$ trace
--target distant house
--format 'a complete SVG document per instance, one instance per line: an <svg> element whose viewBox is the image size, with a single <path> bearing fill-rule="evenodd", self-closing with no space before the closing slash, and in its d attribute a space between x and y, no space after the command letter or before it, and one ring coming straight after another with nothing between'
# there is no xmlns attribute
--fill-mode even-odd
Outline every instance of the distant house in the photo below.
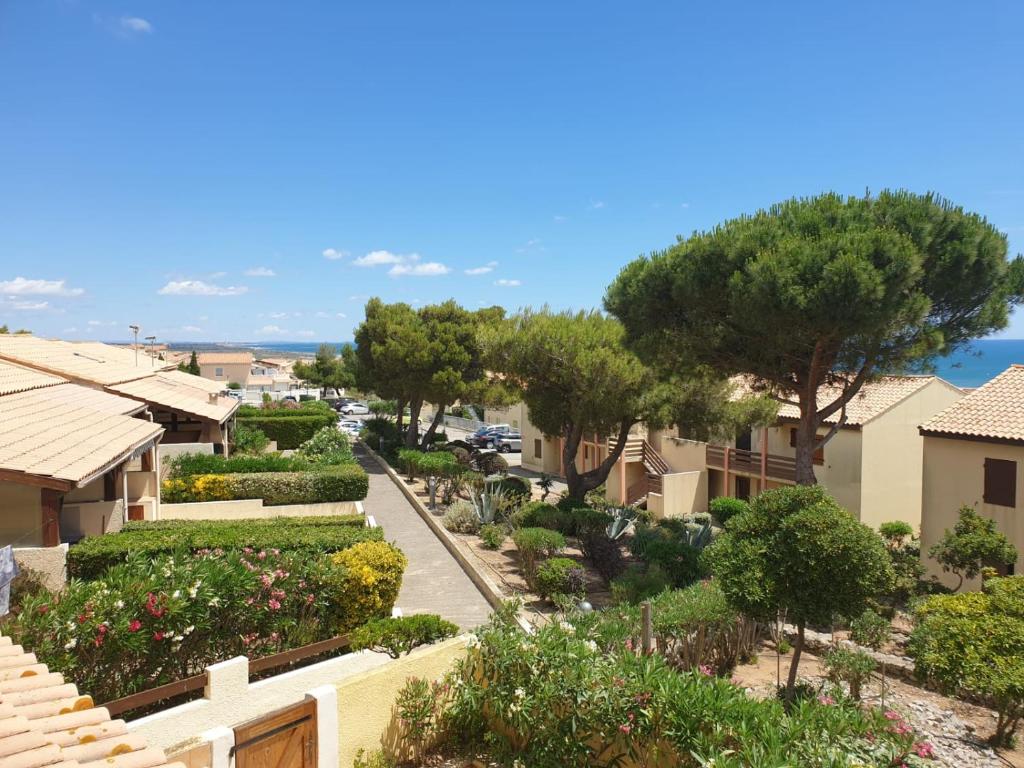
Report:
<svg viewBox="0 0 1024 768"><path fill-rule="evenodd" d="M147 406L155 422L166 429L162 443L210 443L217 452L227 452L234 415L239 405L238 400L218 395L223 386L203 378L176 370L173 364L136 353L135 351L98 343L80 343L43 339L29 335L1 335L0 340L0 360L57 376L82 386L129 398Z"/></svg>
<svg viewBox="0 0 1024 768"><path fill-rule="evenodd" d="M54 548L62 543L119 529L125 520L151 518L158 514L159 496L158 478L159 458L156 449L165 429L152 421L145 403L74 383L60 377L0 361L0 546L12 545L19 550L19 561L30 548ZM63 554L54 559L42 552L34 552L29 565L60 582L63 569Z"/></svg>
<svg viewBox="0 0 1024 768"><path fill-rule="evenodd" d="M1013 570L1024 567L1024 365L1014 365L922 424L919 430L923 440L923 486L921 532L921 548L924 555L956 523L959 508L964 505L972 507L981 515L995 521L998 527L1017 547L1020 556ZM951 587L959 580L950 574L943 574L935 562L925 556L924 562L931 572Z"/></svg>
<svg viewBox="0 0 1024 768"><path fill-rule="evenodd" d="M200 352L197 356L201 376L216 382L221 382L226 386L230 383L237 383L244 390L247 386L253 361L253 356L251 352Z"/></svg>

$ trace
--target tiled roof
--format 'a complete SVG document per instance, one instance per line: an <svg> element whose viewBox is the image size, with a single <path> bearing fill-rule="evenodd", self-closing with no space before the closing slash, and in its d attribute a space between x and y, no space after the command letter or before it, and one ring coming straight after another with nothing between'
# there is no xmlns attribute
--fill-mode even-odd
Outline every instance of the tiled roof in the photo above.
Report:
<svg viewBox="0 0 1024 768"><path fill-rule="evenodd" d="M846 410L847 417L846 424L850 426L862 426L881 415L905 399L939 378L934 376L887 376L864 384L858 393L847 403ZM823 387L819 390L817 403L819 409L833 402L841 394L841 387ZM799 419L799 410L797 406L788 404L781 404L778 413L780 419ZM736 394L741 395L749 394L752 390L744 377L736 377L732 380L737 387ZM836 423L840 417L840 411L825 419L825 423Z"/></svg>
<svg viewBox="0 0 1024 768"><path fill-rule="evenodd" d="M149 350L140 344L137 357L135 350L99 342L68 342L80 351L117 363L134 368L147 369L152 372L173 368L176 364L149 355Z"/></svg>
<svg viewBox="0 0 1024 768"><path fill-rule="evenodd" d="M58 377L20 366L8 363L0 362L0 395L8 394L57 385L65 382L66 380Z"/></svg>
<svg viewBox="0 0 1024 768"><path fill-rule="evenodd" d="M182 763L169 763L163 750L148 747L144 738L129 733L124 720L111 720L108 709L95 707L91 697L81 694L74 684L66 683L62 675L50 672L47 665L39 663L36 655L11 642L11 638L0 635L0 767L9 768L185 768Z"/></svg>
<svg viewBox="0 0 1024 768"><path fill-rule="evenodd" d="M225 386L223 382L218 382L182 371L174 369L159 373L161 377L202 390L210 394L218 394L225 390Z"/></svg>
<svg viewBox="0 0 1024 768"><path fill-rule="evenodd" d="M0 339L0 359L69 378L102 385L134 380L154 373L148 357L140 356L138 366L134 365L134 352L96 343L77 343L43 339L29 335L1 334Z"/></svg>
<svg viewBox="0 0 1024 768"><path fill-rule="evenodd" d="M251 364L253 359L252 352L202 352L198 354L198 361L200 365L219 364Z"/></svg>
<svg viewBox="0 0 1024 768"><path fill-rule="evenodd" d="M275 377L269 376L263 376L251 375L247 382L248 386L268 386L273 384L275 380Z"/></svg>
<svg viewBox="0 0 1024 768"><path fill-rule="evenodd" d="M940 435L944 434L985 439L1024 441L1024 366L1015 364L982 386L974 390L920 427L923 433Z"/></svg>
<svg viewBox="0 0 1024 768"><path fill-rule="evenodd" d="M234 414L240 404L239 400L211 393L206 386L186 382L182 377L159 373L150 377L108 386L106 390L143 401L149 404L187 413L202 419L214 420L221 423ZM202 378L184 374L192 378Z"/></svg>
<svg viewBox="0 0 1024 768"><path fill-rule="evenodd" d="M128 415L145 408L144 404L88 387L67 383L49 387L6 395L0 398L0 469L78 484L118 464L137 449L150 443L162 434L163 429L153 422Z"/></svg>

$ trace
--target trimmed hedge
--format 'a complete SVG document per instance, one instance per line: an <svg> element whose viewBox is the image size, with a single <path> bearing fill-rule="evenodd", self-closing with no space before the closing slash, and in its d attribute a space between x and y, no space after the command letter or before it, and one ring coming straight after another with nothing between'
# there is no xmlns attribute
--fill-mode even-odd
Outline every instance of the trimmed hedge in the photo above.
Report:
<svg viewBox="0 0 1024 768"><path fill-rule="evenodd" d="M320 471L292 472L275 472L197 475L164 481L161 489L165 503L180 503L248 499L262 499L265 506L355 501L364 499L368 492L368 476L361 467L354 465L344 465Z"/></svg>
<svg viewBox="0 0 1024 768"><path fill-rule="evenodd" d="M260 430L282 450L298 448L324 427L335 425L337 417L332 413L313 413L301 410L269 410L257 416L239 416L236 420L237 425L244 426Z"/></svg>
<svg viewBox="0 0 1024 768"><path fill-rule="evenodd" d="M188 453L171 458L168 462L170 466L169 477L176 478L208 474L225 474L271 472L290 472L307 470L313 467L311 462L301 457L290 457L275 453L268 453L254 456L238 455L226 458L222 455Z"/></svg>
<svg viewBox="0 0 1024 768"><path fill-rule="evenodd" d="M154 557L176 551L193 551L209 549L240 550L246 547L309 554L338 552L363 541L383 541L382 528L365 528L365 519L360 515L346 516L302 518L250 519L238 521L183 521L129 522L120 533L86 538L69 549L67 559L69 575L83 579L97 579L110 567L126 561L131 556Z"/></svg>

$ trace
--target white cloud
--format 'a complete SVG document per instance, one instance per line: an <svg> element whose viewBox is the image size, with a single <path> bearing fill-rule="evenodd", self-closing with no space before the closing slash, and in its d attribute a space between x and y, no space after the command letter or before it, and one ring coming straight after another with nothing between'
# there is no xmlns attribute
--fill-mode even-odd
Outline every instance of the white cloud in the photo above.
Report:
<svg viewBox="0 0 1024 768"><path fill-rule="evenodd" d="M592 201L590 204L590 208L596 210L605 208L606 205L604 201Z"/></svg>
<svg viewBox="0 0 1024 768"><path fill-rule="evenodd" d="M11 296L40 295L67 296L78 296L83 294L85 290L78 288L67 288L65 280L55 280L29 279L19 276L12 280L0 281L0 294Z"/></svg>
<svg viewBox="0 0 1024 768"><path fill-rule="evenodd" d="M339 312L335 314L337 318L339 318L343 319L347 317L346 313Z"/></svg>
<svg viewBox="0 0 1024 768"><path fill-rule="evenodd" d="M555 223L562 223L566 221L567 221L567 217L563 215L554 215L553 219Z"/></svg>
<svg viewBox="0 0 1024 768"><path fill-rule="evenodd" d="M74 333L78 332L78 328L73 326L63 329L62 333Z"/></svg>
<svg viewBox="0 0 1024 768"><path fill-rule="evenodd" d="M299 330L295 335L302 338L311 338L315 336L314 332L310 330Z"/></svg>
<svg viewBox="0 0 1024 768"><path fill-rule="evenodd" d="M348 300L356 301L360 301L368 299L370 297L367 295L358 294L354 295L350 295Z"/></svg>
<svg viewBox="0 0 1024 768"><path fill-rule="evenodd" d="M366 267L371 267L383 265L395 265L418 261L420 257L416 253L407 255L395 254L385 250L376 250L356 259L352 262L355 266Z"/></svg>
<svg viewBox="0 0 1024 768"><path fill-rule="evenodd" d="M49 307L49 301L16 301L13 305L13 309L23 311L35 311L44 310Z"/></svg>
<svg viewBox="0 0 1024 768"><path fill-rule="evenodd" d="M274 312L269 314L269 317L273 319L282 319L287 318L289 313L285 312Z"/></svg>
<svg viewBox="0 0 1024 768"><path fill-rule="evenodd" d="M266 325L256 331L256 333L271 334L280 334L286 332L282 328L276 325Z"/></svg>
<svg viewBox="0 0 1024 768"><path fill-rule="evenodd" d="M158 291L159 294L166 295L220 296L234 296L246 293L249 289L244 286L221 286L198 280L185 280L181 281L170 281Z"/></svg>
<svg viewBox="0 0 1024 768"><path fill-rule="evenodd" d="M687 202L685 202L680 204L680 208L685 209L689 208L690 206L691 205Z"/></svg>
<svg viewBox="0 0 1024 768"><path fill-rule="evenodd" d="M318 311L315 313L315 317L320 318L326 318L330 317L330 313L323 311Z"/></svg>
<svg viewBox="0 0 1024 768"><path fill-rule="evenodd" d="M92 327L111 327L116 325L116 321L108 321L90 320L86 323Z"/></svg>
<svg viewBox="0 0 1024 768"><path fill-rule="evenodd" d="M199 321L204 321L204 322L208 320L208 316L206 315L202 315L198 317Z"/></svg>
<svg viewBox="0 0 1024 768"><path fill-rule="evenodd" d="M517 287L521 285L521 281L517 279L499 279L493 282L495 286L506 287Z"/></svg>
<svg viewBox="0 0 1024 768"><path fill-rule="evenodd" d="M260 267L251 268L245 271L244 275L255 277L275 277L276 273L272 269L260 266Z"/></svg>
<svg viewBox="0 0 1024 768"><path fill-rule="evenodd" d="M202 330L200 327L192 325L187 325L180 328L184 332L201 332Z"/></svg>
<svg viewBox="0 0 1024 768"><path fill-rule="evenodd" d="M425 263L403 264L395 264L387 273L392 276L438 276L446 274L451 271L449 267L437 262L423 262Z"/></svg>
<svg viewBox="0 0 1024 768"><path fill-rule="evenodd" d="M339 260L348 256L349 252L344 250L332 248L327 248L322 251L322 254L325 259L332 260Z"/></svg>
<svg viewBox="0 0 1024 768"><path fill-rule="evenodd" d="M495 261L492 261L483 266L468 269L464 270L465 274L470 275L479 275L486 274L494 270L494 269L499 263Z"/></svg>
<svg viewBox="0 0 1024 768"><path fill-rule="evenodd" d="M218 279L226 276L228 272L224 271L218 271L209 274L208 277L211 279Z"/></svg>
<svg viewBox="0 0 1024 768"><path fill-rule="evenodd" d="M120 26L122 30L129 33L148 34L153 31L152 23L140 17L126 17L120 17Z"/></svg>

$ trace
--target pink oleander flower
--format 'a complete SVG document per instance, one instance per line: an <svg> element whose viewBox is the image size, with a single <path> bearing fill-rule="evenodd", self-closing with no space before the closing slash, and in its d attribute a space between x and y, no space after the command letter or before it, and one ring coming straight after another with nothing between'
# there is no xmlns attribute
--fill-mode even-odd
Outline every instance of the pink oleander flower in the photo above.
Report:
<svg viewBox="0 0 1024 768"><path fill-rule="evenodd" d="M262 560L260 561L265 560L267 556L266 552L261 550L257 555L257 559Z"/></svg>
<svg viewBox="0 0 1024 768"><path fill-rule="evenodd" d="M260 580L264 587L269 587L273 582L272 578L267 574L263 574L260 576Z"/></svg>
<svg viewBox="0 0 1024 768"><path fill-rule="evenodd" d="M922 742L915 745L915 752L919 757L926 758L934 758L934 749L932 744L928 742Z"/></svg>
<svg viewBox="0 0 1024 768"><path fill-rule="evenodd" d="M829 706L835 704L835 699L828 695L823 694L823 695L818 696L818 702L823 705Z"/></svg>
<svg viewBox="0 0 1024 768"><path fill-rule="evenodd" d="M277 610L281 608L281 604L277 599L271 598L268 602L268 607L272 610Z"/></svg>
<svg viewBox="0 0 1024 768"><path fill-rule="evenodd" d="M38 611L40 614L44 614L48 612L49 610L49 605L47 604L43 604L38 607Z"/></svg>
<svg viewBox="0 0 1024 768"><path fill-rule="evenodd" d="M619 731L626 735L630 734L632 727L628 724L623 724L619 726Z"/></svg>
<svg viewBox="0 0 1024 768"><path fill-rule="evenodd" d="M252 548L247 546L248 547L243 547L242 551L246 554L250 554L254 551L253 550Z"/></svg>
<svg viewBox="0 0 1024 768"><path fill-rule="evenodd" d="M902 716L898 712L891 710L887 710L884 714L885 718L891 721L897 721L902 719Z"/></svg>
<svg viewBox="0 0 1024 768"><path fill-rule="evenodd" d="M306 603L308 604L312 604L315 600L315 598L313 594L308 594L306 597Z"/></svg>
<svg viewBox="0 0 1024 768"><path fill-rule="evenodd" d="M706 665L699 665L699 671L701 675L708 676L712 676L713 672L710 666Z"/></svg>
<svg viewBox="0 0 1024 768"><path fill-rule="evenodd" d="M160 631L156 631L153 635L153 641L161 641L165 638L165 634Z"/></svg>
<svg viewBox="0 0 1024 768"><path fill-rule="evenodd" d="M137 619L133 619L130 623L128 628L130 632L134 633L140 629L142 625L141 621Z"/></svg>
<svg viewBox="0 0 1024 768"><path fill-rule="evenodd" d="M912 729L910 725L906 723L900 723L893 728L891 730L898 735L905 735L911 733Z"/></svg>

